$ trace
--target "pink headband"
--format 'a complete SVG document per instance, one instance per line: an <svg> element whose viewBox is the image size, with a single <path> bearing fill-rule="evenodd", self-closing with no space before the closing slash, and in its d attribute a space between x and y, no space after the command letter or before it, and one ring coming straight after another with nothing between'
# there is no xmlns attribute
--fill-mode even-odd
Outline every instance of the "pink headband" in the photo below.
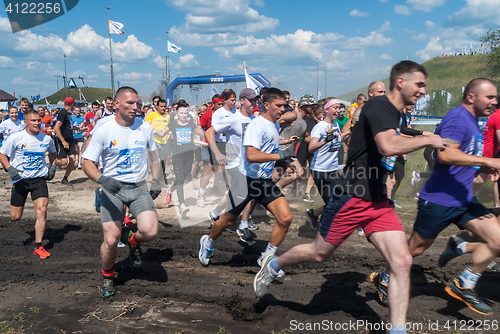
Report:
<svg viewBox="0 0 500 334"><path fill-rule="evenodd" d="M325 104L323 108L325 111L330 107L333 105L338 104L340 104L340 101L337 99L333 99L331 100L327 103Z"/></svg>

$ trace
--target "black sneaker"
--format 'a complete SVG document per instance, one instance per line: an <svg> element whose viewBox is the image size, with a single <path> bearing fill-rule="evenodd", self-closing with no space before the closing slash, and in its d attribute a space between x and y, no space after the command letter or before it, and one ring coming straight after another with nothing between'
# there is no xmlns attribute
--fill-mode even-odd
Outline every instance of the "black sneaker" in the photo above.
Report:
<svg viewBox="0 0 500 334"><path fill-rule="evenodd" d="M486 315L491 315L492 313L490 308L476 293L473 289L464 288L460 287L457 279L456 279L449 283L445 290L449 295L457 299L462 301L470 308L474 311L481 314Z"/></svg>
<svg viewBox="0 0 500 334"><path fill-rule="evenodd" d="M496 273L500 272L500 265L493 261L488 265L486 270L492 272L498 272Z"/></svg>
<svg viewBox="0 0 500 334"><path fill-rule="evenodd" d="M61 184L67 185L71 185L72 184L68 181L67 177L63 177L62 182L61 180Z"/></svg>
<svg viewBox="0 0 500 334"><path fill-rule="evenodd" d="M373 273L370 275L370 279L372 283L376 288L378 292L380 300L384 306L389 306L388 293L388 285L385 284L381 282L381 273Z"/></svg>
<svg viewBox="0 0 500 334"><path fill-rule="evenodd" d="M439 267L443 267L452 259L461 255L462 254L458 252L457 247L460 243L464 242L465 240L457 236L451 236L448 241L447 247L445 249L441 254L438 260L438 265Z"/></svg>
<svg viewBox="0 0 500 334"><path fill-rule="evenodd" d="M307 209L305 212L305 214L309 221L310 225L313 229L318 229L318 217L313 214L313 209Z"/></svg>
<svg viewBox="0 0 500 334"><path fill-rule="evenodd" d="M100 293L101 297L108 297L113 295L114 293L114 279L112 278L108 278L104 277L102 280L102 282L100 288Z"/></svg>
<svg viewBox="0 0 500 334"><path fill-rule="evenodd" d="M126 242L129 247L129 257L135 267L140 268L142 265L142 251L140 245L135 246L131 244L130 243L130 236L134 233L130 230L129 233L126 239Z"/></svg>
<svg viewBox="0 0 500 334"><path fill-rule="evenodd" d="M258 230L259 228L259 226L254 223L253 220L249 219L248 224L248 229L251 230Z"/></svg>
<svg viewBox="0 0 500 334"><path fill-rule="evenodd" d="M253 244L254 242L253 238L248 228L243 228L245 229L237 229L236 231L241 241L242 241L249 244Z"/></svg>

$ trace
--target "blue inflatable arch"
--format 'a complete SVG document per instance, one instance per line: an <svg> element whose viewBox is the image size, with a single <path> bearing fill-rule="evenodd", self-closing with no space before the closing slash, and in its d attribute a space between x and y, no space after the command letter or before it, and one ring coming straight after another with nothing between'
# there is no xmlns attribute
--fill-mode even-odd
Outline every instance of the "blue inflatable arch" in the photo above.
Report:
<svg viewBox="0 0 500 334"><path fill-rule="evenodd" d="M231 76L207 76L187 77L177 78L171 83L167 86L166 91L166 97L167 105L171 105L174 101L173 100L173 92L179 85L198 84L218 84L223 83L246 82L245 75L233 75ZM259 82L265 87L271 87L271 83L262 75L259 72L254 74L248 74L252 77Z"/></svg>

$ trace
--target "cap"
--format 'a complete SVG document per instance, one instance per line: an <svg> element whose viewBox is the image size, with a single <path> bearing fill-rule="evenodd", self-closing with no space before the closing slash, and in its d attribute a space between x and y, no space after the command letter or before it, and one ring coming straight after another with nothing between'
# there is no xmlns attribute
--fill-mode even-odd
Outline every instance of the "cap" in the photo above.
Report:
<svg viewBox="0 0 500 334"><path fill-rule="evenodd" d="M304 94L306 95L302 96L299 102L299 107L310 105L314 105L318 103L316 101L313 96L314 95L308 94Z"/></svg>
<svg viewBox="0 0 500 334"><path fill-rule="evenodd" d="M251 88L245 88L239 93L239 97L240 99L244 97L250 100L258 96Z"/></svg>
<svg viewBox="0 0 500 334"><path fill-rule="evenodd" d="M236 96L233 90L231 89L227 89L225 90L220 94L222 95L224 100L227 100L233 97L237 97Z"/></svg>
<svg viewBox="0 0 500 334"><path fill-rule="evenodd" d="M67 105L71 105L75 103L75 101L72 97L68 97L64 100L64 104Z"/></svg>

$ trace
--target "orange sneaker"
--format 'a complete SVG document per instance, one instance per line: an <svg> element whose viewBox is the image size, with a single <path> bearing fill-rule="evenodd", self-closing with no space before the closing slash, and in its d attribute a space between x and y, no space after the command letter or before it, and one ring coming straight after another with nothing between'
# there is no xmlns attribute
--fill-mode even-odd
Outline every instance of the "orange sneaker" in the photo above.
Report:
<svg viewBox="0 0 500 334"><path fill-rule="evenodd" d="M45 259L49 257L50 257L50 253L45 250L41 245L40 247L33 252L34 254L40 256L41 259Z"/></svg>
<svg viewBox="0 0 500 334"><path fill-rule="evenodd" d="M131 220L128 215L125 215L124 222L123 221L124 226L131 228L133 226L133 222Z"/></svg>
<svg viewBox="0 0 500 334"><path fill-rule="evenodd" d="M164 198L164 203L168 205L169 204L170 204L172 197L171 199L172 195L170 189L167 189L167 193L165 199Z"/></svg>

